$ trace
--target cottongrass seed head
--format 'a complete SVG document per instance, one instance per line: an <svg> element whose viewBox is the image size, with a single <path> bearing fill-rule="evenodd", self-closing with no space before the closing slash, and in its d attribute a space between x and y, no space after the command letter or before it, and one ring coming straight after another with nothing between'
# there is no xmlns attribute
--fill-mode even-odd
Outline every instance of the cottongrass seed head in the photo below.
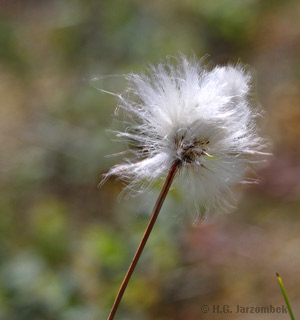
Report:
<svg viewBox="0 0 300 320"><path fill-rule="evenodd" d="M204 216L213 211L225 211L235 203L233 188L237 183L254 183L255 179L245 178L247 172L261 162L266 154L262 152L266 144L264 139L259 135L256 119L260 114L251 102L252 77L241 64L215 67L203 67L203 62L181 56L172 63L168 60L156 66L149 66L147 74L130 74L126 76L129 85L125 93L118 96L119 100L118 110L123 110L127 119L124 132L116 131L116 135L129 145L131 157L125 159L124 163L111 168L105 177L116 176L127 182L127 190L139 192L149 190L153 185L164 179L175 161L179 167L173 186L179 189L186 202L188 208Z"/></svg>

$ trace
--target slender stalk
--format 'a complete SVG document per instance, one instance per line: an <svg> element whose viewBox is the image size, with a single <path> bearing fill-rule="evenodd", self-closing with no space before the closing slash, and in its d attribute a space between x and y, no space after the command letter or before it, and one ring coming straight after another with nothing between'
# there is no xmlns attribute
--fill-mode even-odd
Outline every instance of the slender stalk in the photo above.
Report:
<svg viewBox="0 0 300 320"><path fill-rule="evenodd" d="M277 278L283 295L285 302L287 306L288 311L291 319L294 320L295 320L289 300L286 293L282 280L278 273L276 273Z"/></svg>
<svg viewBox="0 0 300 320"><path fill-rule="evenodd" d="M174 162L170 169L167 177L162 188L152 212L152 215L144 234L137 250L134 256L127 272L121 285L107 320L113 320L123 295L126 289L128 283L142 253L157 218L171 185L179 165L179 162Z"/></svg>

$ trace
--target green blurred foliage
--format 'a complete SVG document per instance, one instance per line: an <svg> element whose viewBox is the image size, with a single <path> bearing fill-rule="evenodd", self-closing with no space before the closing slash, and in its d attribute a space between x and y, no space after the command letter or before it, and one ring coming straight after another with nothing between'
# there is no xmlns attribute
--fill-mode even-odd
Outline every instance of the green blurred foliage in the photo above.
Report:
<svg viewBox="0 0 300 320"><path fill-rule="evenodd" d="M299 212L300 202L299 129L300 113L299 4L298 0L276 1L249 0L243 1L226 0L146 1L136 0L12 1L4 0L0 4L0 164L0 319L25 320L43 319L82 320L105 319L120 284L145 228L154 198L116 201L123 185L116 181L109 181L100 189L96 188L103 173L120 159L104 157L125 149L104 130L111 127L116 98L95 90L103 87L114 92L122 91L127 84L119 77L102 79L102 75L115 75L144 71L146 63L157 63L160 59L182 53L199 57L208 54L206 62L221 63L242 61L255 67L259 99L267 112L263 127L274 143L274 158L269 166L260 173L263 183L259 186L246 189L238 211L229 215L213 217L210 223L190 225L175 189L170 193L120 307L118 319L245 319L239 315L202 314L199 306L216 304L273 305L283 304L274 275L276 270L283 276L295 314L299 313L299 284L296 276L300 263ZM97 81L89 83L93 77L100 77ZM271 319L282 319L276 313Z"/></svg>

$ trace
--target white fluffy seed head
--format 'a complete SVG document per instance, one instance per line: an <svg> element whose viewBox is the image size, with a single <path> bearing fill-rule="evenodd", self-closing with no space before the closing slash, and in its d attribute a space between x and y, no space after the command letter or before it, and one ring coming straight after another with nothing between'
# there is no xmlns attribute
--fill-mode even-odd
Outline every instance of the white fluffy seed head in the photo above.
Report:
<svg viewBox="0 0 300 320"><path fill-rule="evenodd" d="M180 166L173 185L182 190L182 194L186 198L188 206L203 214L207 214L213 210L225 210L234 204L233 186L238 183L253 182L255 181L245 177L246 172L261 161L265 142L259 135L256 123L256 118L259 114L251 104L250 98L251 88L251 74L245 70L242 65L216 67L211 69L203 66L201 62L181 56L173 65L170 61L150 67L147 74L131 74L127 76L129 87L124 95L119 95L119 102L118 109L122 109L129 119L123 132L116 132L117 136L132 146L131 152L134 156L130 159L125 159L124 164L116 165L105 175L105 179L112 175L118 176L128 183L128 189L140 192L145 191L159 180L164 179L174 161L178 161Z"/></svg>

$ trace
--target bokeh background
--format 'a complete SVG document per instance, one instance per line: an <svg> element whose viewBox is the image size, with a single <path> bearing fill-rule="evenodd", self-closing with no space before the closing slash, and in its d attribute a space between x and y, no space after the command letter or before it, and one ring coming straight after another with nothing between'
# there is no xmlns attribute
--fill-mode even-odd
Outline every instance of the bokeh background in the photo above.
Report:
<svg viewBox="0 0 300 320"><path fill-rule="evenodd" d="M205 224L192 224L174 214L177 206L175 194L169 196L118 311L117 319L175 320L215 319L289 319L287 314L235 314L235 306L282 306L283 300L275 275L278 271L283 278L296 318L300 316L300 168L299 164L300 108L300 2L296 0L188 0L182 1L102 0L42 1L0 0L0 239L0 319L23 320L87 320L106 319L116 293L146 226L151 205L141 205L138 199L116 201L123 185L111 179L101 189L97 188L101 174L121 159L104 156L124 150L124 146L112 141L106 130L110 128L117 99L97 91L88 81L95 76L143 71L148 63L156 63L167 56L182 53L199 57L208 54L207 62L222 63L242 61L255 68L258 99L266 112L262 126L266 136L272 139L274 156L269 165L259 172L262 181L260 185L247 187L237 209L229 214L217 215ZM233 314L215 314L212 305L230 305ZM122 83L111 81L111 90L119 90ZM208 314L202 312L201 305L209 306Z"/></svg>

